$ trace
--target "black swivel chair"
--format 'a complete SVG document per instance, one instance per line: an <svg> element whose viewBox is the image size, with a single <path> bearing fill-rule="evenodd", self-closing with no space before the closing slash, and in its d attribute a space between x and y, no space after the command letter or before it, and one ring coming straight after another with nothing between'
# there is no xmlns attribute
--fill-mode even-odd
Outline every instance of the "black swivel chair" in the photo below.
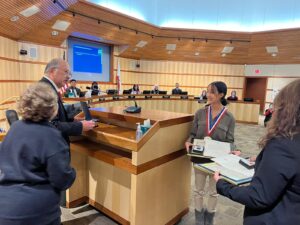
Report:
<svg viewBox="0 0 300 225"><path fill-rule="evenodd" d="M6 118L10 126L11 126L11 124L19 120L17 112L14 110L7 110L6 113Z"/></svg>

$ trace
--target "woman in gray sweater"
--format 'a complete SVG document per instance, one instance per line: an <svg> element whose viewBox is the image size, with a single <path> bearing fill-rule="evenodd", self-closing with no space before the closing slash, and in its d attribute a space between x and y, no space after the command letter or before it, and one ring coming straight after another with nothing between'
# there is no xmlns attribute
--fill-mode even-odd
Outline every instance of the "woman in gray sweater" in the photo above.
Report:
<svg viewBox="0 0 300 225"><path fill-rule="evenodd" d="M59 207L60 197L60 192L70 187L75 179L75 173L74 169L70 167L69 146L62 136L61 132L51 125L48 121L57 114L57 95L51 90L49 86L43 83L38 83L28 88L21 98L19 105L19 111L22 116L22 120L13 123L7 135L0 146L0 225L59 225L61 212Z"/></svg>
<svg viewBox="0 0 300 225"><path fill-rule="evenodd" d="M226 109L227 102L225 98L227 92L227 88L226 84L220 81L211 83L208 87L207 96L208 104L205 108L199 109L195 114L192 130L188 139L185 144L187 151L192 144L194 138L199 139L204 139L206 136L218 141L233 143L234 139L235 119L231 113ZM217 194L215 186L216 186L215 182L211 175L200 171L198 169L194 169L195 175L195 207L196 225L208 225L213 224L214 215L215 215L218 194ZM191 160L195 163L203 163L210 162L210 159L192 157ZM207 191L208 193L207 209L204 208L204 197ZM209 183L208 190L204 190L207 177L209 178ZM233 153L238 154L238 151Z"/></svg>

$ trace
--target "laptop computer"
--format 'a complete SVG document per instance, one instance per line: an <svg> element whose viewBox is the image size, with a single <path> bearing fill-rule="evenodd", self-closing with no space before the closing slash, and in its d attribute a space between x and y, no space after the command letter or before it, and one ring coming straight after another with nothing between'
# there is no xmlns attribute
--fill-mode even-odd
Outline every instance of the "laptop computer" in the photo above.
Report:
<svg viewBox="0 0 300 225"><path fill-rule="evenodd" d="M90 121L88 120L93 120L95 122L99 122L99 119L95 118L92 118L91 114L89 110L89 108L86 102L80 102L82 110L84 114L85 118L85 120Z"/></svg>

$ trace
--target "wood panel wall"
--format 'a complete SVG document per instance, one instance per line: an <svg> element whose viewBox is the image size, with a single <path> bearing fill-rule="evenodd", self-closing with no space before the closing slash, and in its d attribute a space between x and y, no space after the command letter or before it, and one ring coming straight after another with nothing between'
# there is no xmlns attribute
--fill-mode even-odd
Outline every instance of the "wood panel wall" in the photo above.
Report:
<svg viewBox="0 0 300 225"><path fill-rule="evenodd" d="M140 68L136 68L137 60L122 58L114 56L114 76L113 83L100 83L101 90L116 89L116 84L117 60L120 59L122 86L123 90L131 88L134 83L140 84L140 90L151 90L154 84L159 84L161 90L166 90L169 92L173 89L176 82L180 83L182 89L193 95L197 95L213 81L220 80L224 81L229 86L229 91L236 90L239 97L243 94L244 74L244 65L239 65L217 64L170 61L163 61L143 60L139 61ZM47 62L56 57L62 57L67 48L54 47L16 41L0 36L0 101L14 95L20 95L24 89L32 83L37 81L42 77L45 66ZM30 48L37 48L37 58L33 59L29 55L23 56L19 54L19 49L25 49L29 52ZM79 82L78 86L83 90L92 82Z"/></svg>
<svg viewBox="0 0 300 225"><path fill-rule="evenodd" d="M182 62L178 61L169 61L137 60L115 57L115 74L117 71L117 60L120 60L121 75L122 89L130 89L134 83L139 84L141 90L152 90L154 84L158 84L160 86L160 90L166 90L169 94L175 86L175 83L179 83L182 90L184 91L188 91L188 94L195 95L199 95L212 81L224 81L228 87L228 95L233 90L237 90L237 94L241 99L242 97L244 82L244 65L213 64L205 63ZM136 66L137 62L140 66L138 69Z"/></svg>

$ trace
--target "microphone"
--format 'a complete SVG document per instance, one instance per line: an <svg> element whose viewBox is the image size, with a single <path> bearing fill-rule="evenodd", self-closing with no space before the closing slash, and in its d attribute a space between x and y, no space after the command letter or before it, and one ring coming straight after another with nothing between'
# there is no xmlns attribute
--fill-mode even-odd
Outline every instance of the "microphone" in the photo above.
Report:
<svg viewBox="0 0 300 225"><path fill-rule="evenodd" d="M135 100L134 99L135 107L138 108L138 106Z"/></svg>
<svg viewBox="0 0 300 225"><path fill-rule="evenodd" d="M136 106L131 106L126 108L124 111L128 113L140 113L141 111L141 107L138 106L136 102L137 101L134 101L135 105Z"/></svg>

